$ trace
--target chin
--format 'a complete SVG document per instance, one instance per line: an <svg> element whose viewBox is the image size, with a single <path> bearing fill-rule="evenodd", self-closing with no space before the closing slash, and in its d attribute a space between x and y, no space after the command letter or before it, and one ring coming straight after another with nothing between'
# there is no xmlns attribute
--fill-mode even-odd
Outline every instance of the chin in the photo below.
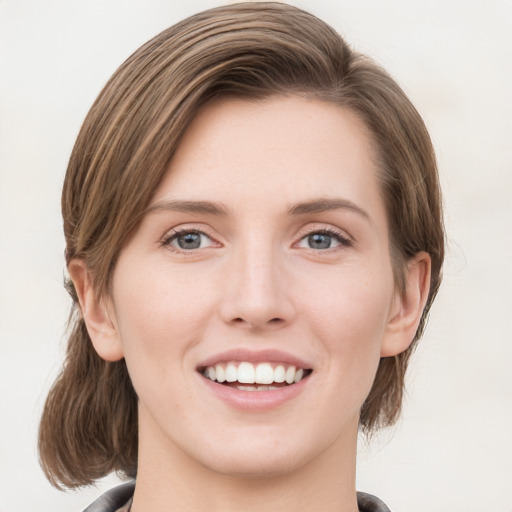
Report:
<svg viewBox="0 0 512 512"><path fill-rule="evenodd" d="M220 458L214 461L205 461L203 465L207 469L222 476L253 480L275 479L295 472L308 462L305 460L301 460L297 457L279 456L259 453L257 456L249 451L247 451L240 456Z"/></svg>
<svg viewBox="0 0 512 512"><path fill-rule="evenodd" d="M234 435L228 440L217 442L215 447L209 446L203 448L200 453L188 454L195 459L205 468L219 475L248 479L262 479L282 477L298 471L303 467L309 464L322 454L329 444L326 438L321 439L322 443L319 443L319 439L309 439L305 436L291 435L289 431L269 432L262 428L255 427L249 435ZM300 433L295 429L295 434Z"/></svg>

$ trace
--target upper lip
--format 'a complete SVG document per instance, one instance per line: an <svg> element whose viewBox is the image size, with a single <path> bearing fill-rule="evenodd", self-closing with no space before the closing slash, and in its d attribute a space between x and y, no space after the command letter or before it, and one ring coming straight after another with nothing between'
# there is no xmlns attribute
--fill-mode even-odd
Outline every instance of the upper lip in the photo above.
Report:
<svg viewBox="0 0 512 512"><path fill-rule="evenodd" d="M253 350L246 348L234 348L208 357L200 362L197 367L199 369L205 368L220 363L232 361L256 363L265 362L283 363L306 369L312 369L312 365L303 359L287 352L273 349L265 349Z"/></svg>

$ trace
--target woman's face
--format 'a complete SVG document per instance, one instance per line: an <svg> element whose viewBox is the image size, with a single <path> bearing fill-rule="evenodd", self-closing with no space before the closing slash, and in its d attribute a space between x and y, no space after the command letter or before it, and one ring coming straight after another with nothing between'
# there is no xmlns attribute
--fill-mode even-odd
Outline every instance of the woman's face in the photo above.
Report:
<svg viewBox="0 0 512 512"><path fill-rule="evenodd" d="M296 97L275 97L262 101L222 99L206 107L190 126L137 232L122 251L113 276L110 312L120 357L124 356L139 399L140 462L177 460L226 474L255 475L285 473L318 461L353 455L360 409L372 385L381 353L393 342L392 325L400 307L393 281L385 207L377 185L374 152L366 128L351 111L328 103Z"/></svg>

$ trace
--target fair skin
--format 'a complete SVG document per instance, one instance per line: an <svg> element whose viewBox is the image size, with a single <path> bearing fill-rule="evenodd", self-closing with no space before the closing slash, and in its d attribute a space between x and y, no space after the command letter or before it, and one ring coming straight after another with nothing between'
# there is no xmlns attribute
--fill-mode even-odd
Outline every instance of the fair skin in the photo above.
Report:
<svg viewBox="0 0 512 512"><path fill-rule="evenodd" d="M113 361L125 358L139 401L139 464L133 511L155 510L268 511L314 510L356 512L355 459L360 407L369 393L380 357L396 355L407 348L414 336L428 292L430 259L424 252L409 261L406 271L406 291L400 294L394 285L385 208L377 183L374 150L366 128L348 109L295 96L255 102L223 98L206 107L191 124L136 233L122 250L113 275L110 296L96 300L90 274L82 261L74 260L69 267L93 344L101 357ZM234 369L237 380L251 381L251 371L256 368L258 384L217 382ZM290 373L293 384L282 383L282 371Z"/></svg>

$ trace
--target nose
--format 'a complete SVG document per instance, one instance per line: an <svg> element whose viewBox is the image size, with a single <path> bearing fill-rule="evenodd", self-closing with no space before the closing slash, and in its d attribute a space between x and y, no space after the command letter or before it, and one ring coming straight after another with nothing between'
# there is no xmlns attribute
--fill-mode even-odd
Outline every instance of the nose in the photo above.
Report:
<svg viewBox="0 0 512 512"><path fill-rule="evenodd" d="M282 256L267 248L262 250L241 251L231 259L226 280L223 287L223 296L220 310L223 321L237 327L250 330L271 330L281 328L291 323L295 315L295 310L291 294L289 279Z"/></svg>

